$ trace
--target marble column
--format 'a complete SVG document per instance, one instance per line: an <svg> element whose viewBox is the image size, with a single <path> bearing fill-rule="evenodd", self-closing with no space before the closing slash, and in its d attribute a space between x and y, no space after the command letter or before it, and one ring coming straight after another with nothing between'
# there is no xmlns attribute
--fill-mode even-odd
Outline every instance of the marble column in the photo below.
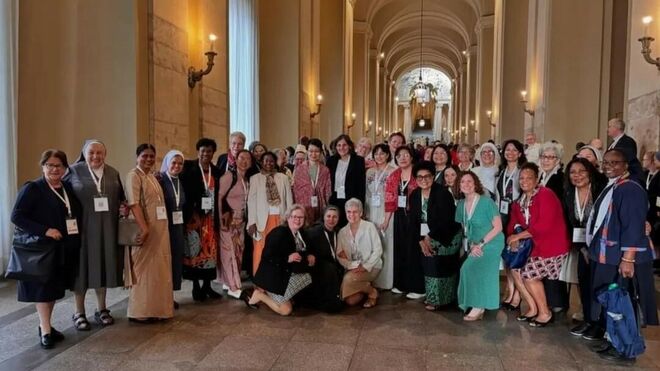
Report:
<svg viewBox="0 0 660 371"><path fill-rule="evenodd" d="M404 110L403 132L407 140L412 137L412 121L410 104L406 103L403 104Z"/></svg>
<svg viewBox="0 0 660 371"><path fill-rule="evenodd" d="M547 104L548 88L549 84L548 77L550 51L551 13L551 0L530 0L528 12L527 55L527 68L526 85L525 89L527 92L528 108L534 110L534 116L525 113L525 119L524 126L525 132L535 132L538 141L543 141L544 135L543 126ZM520 133L522 137L525 133Z"/></svg>
<svg viewBox="0 0 660 371"><path fill-rule="evenodd" d="M354 21L353 27L354 31L353 36L353 111L356 115L355 126L351 128L350 134L357 139L366 135L367 124L369 115L369 54L369 45L372 33L369 25L365 22Z"/></svg>
<svg viewBox="0 0 660 371"><path fill-rule="evenodd" d="M369 79L368 90L369 90L368 97L368 109L367 124L371 123L371 127L368 128L369 131L367 136L371 138L374 143L378 141L377 137L376 128L378 120L377 115L378 93L378 54L376 49L369 49L368 68Z"/></svg>
<svg viewBox="0 0 660 371"><path fill-rule="evenodd" d="M492 111L492 95L493 67L494 15L482 16L475 27L479 42L478 45L479 51L477 57L477 82L475 119L476 123L476 128L478 131L476 141L480 144L492 138L491 128L486 111Z"/></svg>

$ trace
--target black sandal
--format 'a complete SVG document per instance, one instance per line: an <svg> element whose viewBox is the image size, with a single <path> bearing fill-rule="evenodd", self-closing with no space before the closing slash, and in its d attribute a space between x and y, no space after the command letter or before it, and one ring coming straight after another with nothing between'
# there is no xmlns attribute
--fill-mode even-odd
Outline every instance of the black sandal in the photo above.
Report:
<svg viewBox="0 0 660 371"><path fill-rule="evenodd" d="M79 331L89 331L91 330L91 326L86 317L85 313L76 313L72 316L72 320L75 328Z"/></svg>
<svg viewBox="0 0 660 371"><path fill-rule="evenodd" d="M241 292L240 299L251 309L257 309L259 308L258 304L251 304L250 301L252 296L254 292L254 290L244 290Z"/></svg>
<svg viewBox="0 0 660 371"><path fill-rule="evenodd" d="M95 312L94 317L97 323L104 327L114 324L114 319L110 314L110 310L106 309L102 309L104 310L97 311Z"/></svg>

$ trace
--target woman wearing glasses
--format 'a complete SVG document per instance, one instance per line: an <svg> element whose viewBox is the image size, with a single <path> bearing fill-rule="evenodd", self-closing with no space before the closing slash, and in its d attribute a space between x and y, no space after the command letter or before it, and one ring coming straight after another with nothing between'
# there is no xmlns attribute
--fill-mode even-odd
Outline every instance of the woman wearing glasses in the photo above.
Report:
<svg viewBox="0 0 660 371"><path fill-rule="evenodd" d="M434 182L435 165L431 162L425 161L414 166L413 174L419 187L412 192L410 199L410 236L412 247L417 246L423 254L422 261L425 283L425 309L432 311L455 301L458 283L459 257L461 237L459 224L454 221L455 206L453 197L446 187Z"/></svg>
<svg viewBox="0 0 660 371"><path fill-rule="evenodd" d="M497 147L493 144L489 142L485 142L478 150L476 156L481 165L473 169L473 172L478 176L484 187L494 199L495 190L496 176L498 172L499 158Z"/></svg>

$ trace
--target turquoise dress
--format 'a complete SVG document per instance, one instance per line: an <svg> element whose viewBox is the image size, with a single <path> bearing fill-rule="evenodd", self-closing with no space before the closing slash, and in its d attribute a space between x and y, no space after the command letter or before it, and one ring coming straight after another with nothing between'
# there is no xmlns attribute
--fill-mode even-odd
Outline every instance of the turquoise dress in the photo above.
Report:
<svg viewBox="0 0 660 371"><path fill-rule="evenodd" d="M499 309L499 265L504 244L504 236L501 232L483 247L483 256L479 257L468 256L461 268L458 292L458 299L459 307L464 310L470 308ZM492 228L492 219L500 215L495 203L488 197L480 196L472 216L469 221L465 211L465 199L460 200L457 205L455 221L462 224L469 244L478 243Z"/></svg>

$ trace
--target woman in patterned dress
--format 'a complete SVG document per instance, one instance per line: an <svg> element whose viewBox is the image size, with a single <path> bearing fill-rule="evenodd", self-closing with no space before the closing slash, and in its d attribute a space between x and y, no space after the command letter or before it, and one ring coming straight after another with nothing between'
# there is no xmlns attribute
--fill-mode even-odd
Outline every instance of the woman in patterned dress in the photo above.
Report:
<svg viewBox="0 0 660 371"><path fill-rule="evenodd" d="M306 218L306 222L308 226L321 218L322 212L328 204L331 193L331 178L329 170L326 166L321 163L321 159L323 144L319 139L313 138L309 142L307 148L307 160L296 166L293 175L293 181L292 185L294 202L305 207Z"/></svg>

